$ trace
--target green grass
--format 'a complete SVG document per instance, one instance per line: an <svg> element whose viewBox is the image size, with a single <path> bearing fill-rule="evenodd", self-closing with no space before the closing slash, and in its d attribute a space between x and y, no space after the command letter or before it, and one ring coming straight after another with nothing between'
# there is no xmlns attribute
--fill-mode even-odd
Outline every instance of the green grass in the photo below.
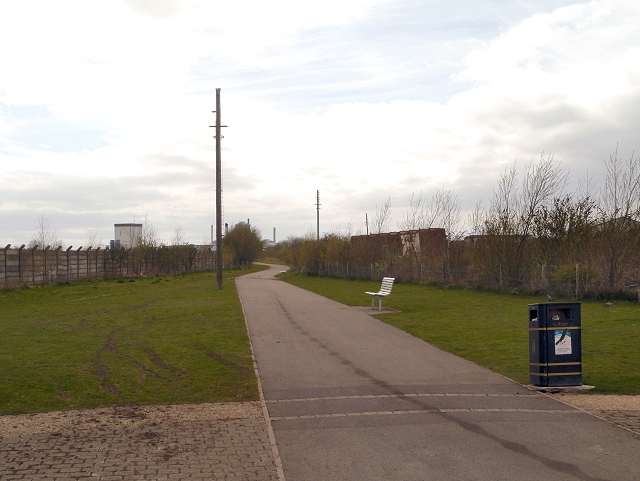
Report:
<svg viewBox="0 0 640 481"><path fill-rule="evenodd" d="M269 264L282 265L286 266L287 265L291 266L280 260L276 258L270 257L266 257L258 260L257 262L265 263Z"/></svg>
<svg viewBox="0 0 640 481"><path fill-rule="evenodd" d="M396 309L402 312L375 316L380 320L395 326L448 351L473 361L520 383L529 385L528 330L528 304L547 302L545 298L520 296L469 290L444 289L437 287L396 283L390 296L383 299L383 305ZM640 306L630 302L617 302L610 309L597 302L586 302L581 304L582 330L583 383L597 386L593 393L640 394ZM348 305L370 305L371 296L365 295L365 291L377 292L381 282L352 281L289 274L286 278L288 282Z"/></svg>
<svg viewBox="0 0 640 481"><path fill-rule="evenodd" d="M131 279L82 281L74 284L0 291L0 415L109 406L259 400L244 318L233 279L249 270L224 272L224 289L217 291L215 271L183 275Z"/></svg>

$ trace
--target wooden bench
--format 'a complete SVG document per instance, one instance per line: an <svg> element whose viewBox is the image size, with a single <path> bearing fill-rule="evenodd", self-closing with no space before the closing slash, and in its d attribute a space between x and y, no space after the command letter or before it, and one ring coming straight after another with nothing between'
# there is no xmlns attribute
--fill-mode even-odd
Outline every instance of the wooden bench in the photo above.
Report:
<svg viewBox="0 0 640 481"><path fill-rule="evenodd" d="M391 292L392 288L395 278L385 277L384 276L380 290L376 293L370 292L366 292L364 293L372 296L372 309L376 308L374 302L376 295L379 299L379 311L381 311L381 301L382 297L388 296Z"/></svg>

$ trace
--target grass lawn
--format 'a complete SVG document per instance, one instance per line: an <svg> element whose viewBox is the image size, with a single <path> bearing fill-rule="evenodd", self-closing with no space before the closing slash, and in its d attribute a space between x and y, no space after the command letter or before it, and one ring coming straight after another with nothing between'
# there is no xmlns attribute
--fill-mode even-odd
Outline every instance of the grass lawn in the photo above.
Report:
<svg viewBox="0 0 640 481"><path fill-rule="evenodd" d="M391 295L383 299L383 305L400 311L399 313L376 315L378 319L395 326L448 351L473 361L520 383L529 385L528 330L528 304L548 302L544 298L540 298L467 290L446 289L430 286L395 284ZM595 393L640 394L640 306L630 302L618 302L608 309L602 303L586 302L581 304L583 383L596 386ZM381 282L354 281L287 274L286 281L348 305L369 306L372 296L364 295L365 291L377 292Z"/></svg>
<svg viewBox="0 0 640 481"><path fill-rule="evenodd" d="M244 401L259 399L244 319L233 278L252 271L225 271L223 291L216 290L216 272L205 272L175 276L83 281L67 285L28 288L0 291L0 415L122 405Z"/></svg>

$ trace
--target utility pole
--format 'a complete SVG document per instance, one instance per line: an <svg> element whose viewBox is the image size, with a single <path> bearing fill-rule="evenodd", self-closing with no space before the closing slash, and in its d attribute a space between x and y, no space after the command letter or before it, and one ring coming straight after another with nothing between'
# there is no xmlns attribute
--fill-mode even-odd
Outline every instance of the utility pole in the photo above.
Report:
<svg viewBox="0 0 640 481"><path fill-rule="evenodd" d="M317 201L316 205L317 209L317 236L318 244L320 241L320 218L319 214L320 206L321 205L319 201L319 190L317 190Z"/></svg>
<svg viewBox="0 0 640 481"><path fill-rule="evenodd" d="M215 140L216 138L216 256L217 278L217 289L221 291L223 287L222 252L222 179L221 156L221 128L226 126L221 126L220 88L216 88L216 110L212 112L216 114L216 125L211 127L215 127L216 131Z"/></svg>
<svg viewBox="0 0 640 481"><path fill-rule="evenodd" d="M366 212L365 216L365 220L366 228L367 237L369 235L369 231L368 226L369 226L368 219L368 215Z"/></svg>

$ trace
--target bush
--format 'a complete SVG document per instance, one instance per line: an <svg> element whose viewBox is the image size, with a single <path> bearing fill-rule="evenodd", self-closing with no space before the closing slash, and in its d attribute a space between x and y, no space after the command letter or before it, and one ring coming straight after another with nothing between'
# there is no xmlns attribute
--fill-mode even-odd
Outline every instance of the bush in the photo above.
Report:
<svg viewBox="0 0 640 481"><path fill-rule="evenodd" d="M223 242L224 248L228 249L235 265L239 264L250 263L257 259L261 254L263 250L264 244L261 238L261 234L260 230L245 223L238 223L225 236Z"/></svg>

